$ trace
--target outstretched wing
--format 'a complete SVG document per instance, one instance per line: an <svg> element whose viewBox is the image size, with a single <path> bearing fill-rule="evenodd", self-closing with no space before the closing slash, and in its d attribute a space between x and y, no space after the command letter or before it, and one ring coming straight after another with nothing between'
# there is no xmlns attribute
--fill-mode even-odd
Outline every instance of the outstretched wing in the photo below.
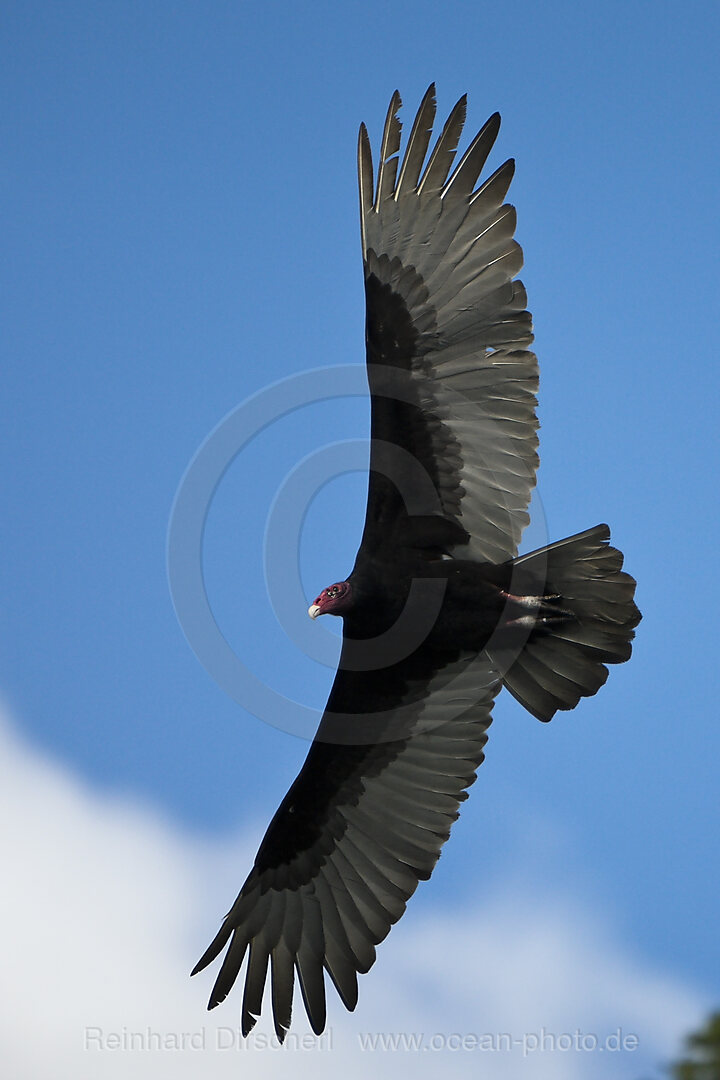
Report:
<svg viewBox="0 0 720 1080"><path fill-rule="evenodd" d="M365 125L359 136L359 186L367 310L367 359L372 402L372 441L368 508L360 555L372 555L393 542L399 527L406 536L408 514L414 517L417 546L433 546L433 535L423 536L423 520L440 517L454 524L446 533L459 555L497 563L517 554L538 463L535 407L538 376L536 357L526 349L533 339L523 284L512 280L522 265L522 251L513 238L516 220L514 207L503 203L515 166L508 160L478 187L478 178L498 132L501 118L495 113L476 136L453 172L449 175L465 118L465 96L455 106L423 170L436 109L433 85L424 96L399 167L401 128L397 115L402 100L394 93L384 129L376 183ZM458 543L458 524L466 535Z"/></svg>
<svg viewBox="0 0 720 1080"><path fill-rule="evenodd" d="M402 914L419 880L429 878L483 756L493 699L501 685L487 657L437 656L423 648L392 668L362 672L343 669L343 657L319 731L304 765L269 826L249 876L216 937L192 973L202 970L230 943L209 1002L210 1009L227 997L248 951L241 1029L246 1036L260 1013L268 965L271 969L271 988L275 1030L281 1041L290 1023L296 972L312 1029L319 1034L325 1028L325 970L350 1011L357 1005L357 973L366 973L375 961L375 948ZM373 702L380 711L364 714L357 702Z"/></svg>

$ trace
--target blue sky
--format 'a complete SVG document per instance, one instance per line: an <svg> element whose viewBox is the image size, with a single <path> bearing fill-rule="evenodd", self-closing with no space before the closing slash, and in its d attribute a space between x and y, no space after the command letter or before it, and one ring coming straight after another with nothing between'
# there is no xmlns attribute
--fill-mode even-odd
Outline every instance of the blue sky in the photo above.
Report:
<svg viewBox="0 0 720 1080"><path fill-rule="evenodd" d="M4 321L1 693L28 749L98 798L137 805L210 850L242 834L244 862L205 897L181 970L189 969L244 878L254 845L305 755L307 743L250 715L211 678L190 649L173 611L166 571L166 537L174 496L192 456L225 415L268 385L308 370L363 362L363 310L355 166L357 127L365 119L376 148L389 96L398 87L411 117L429 81L437 81L440 114L469 92L469 135L497 108L504 119L492 166L514 155L518 170L512 188L541 370L541 511L554 540L606 520L637 581L642 620L633 659L575 711L540 726L504 694L496 706L486 762L431 884L422 886L392 938L414 933L406 921L448 918L507 889L543 905L559 895L608 919L619 951L709 1004L718 1001L717 762L720 751L715 650L717 498L717 77L718 7L710 3L513 4L505 13L485 3L244 4L218 3L10 3L4 8L2 46L5 254L1 268ZM315 403L265 429L228 468L208 512L203 565L212 609L229 644L261 680L304 706L321 709L333 674L289 638L271 611L262 561L266 522L276 495L298 462L319 450L367 435L367 401L354 397ZM332 479L311 502L301 537L287 533L288 566L298 560L308 600L351 568L364 513L364 478L356 472ZM302 632L310 650L321 629L308 621ZM83 858L68 838L68 864ZM190 986L202 1011L205 986Z"/></svg>

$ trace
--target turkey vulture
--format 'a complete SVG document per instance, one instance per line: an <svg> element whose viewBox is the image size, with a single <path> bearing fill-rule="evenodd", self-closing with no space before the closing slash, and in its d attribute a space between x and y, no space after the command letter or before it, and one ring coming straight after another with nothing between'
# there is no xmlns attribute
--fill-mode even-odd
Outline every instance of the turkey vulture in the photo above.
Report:
<svg viewBox="0 0 720 1080"><path fill-rule="evenodd" d="M504 203L515 165L511 159L476 186L501 124L497 113L487 121L451 173L467 107L465 96L456 104L428 157L436 106L432 85L420 105L401 160L400 96L393 94L385 124L376 178L365 125L360 127L358 161L366 305L366 346L372 407L369 487L365 527L354 567L347 580L324 589L309 608L309 615L334 614L344 618L341 659L323 718L304 765L267 829L248 878L215 938L192 973L202 970L228 946L207 1007L225 1000L248 954L241 1019L246 1036L259 1016L269 964L275 1032L282 1041L290 1024L296 974L311 1027L319 1035L326 1023L325 971L349 1011L358 1003L357 974L367 972L375 960L375 948L402 914L419 881L430 876L483 756L494 698L502 686L543 722L601 688L609 665L627 660L640 614L633 601L635 581L622 571L623 555L609 544L609 528L602 524L530 554L516 556L538 465L535 405L538 374L525 289L515 278L523 260L514 238L515 208Z"/></svg>

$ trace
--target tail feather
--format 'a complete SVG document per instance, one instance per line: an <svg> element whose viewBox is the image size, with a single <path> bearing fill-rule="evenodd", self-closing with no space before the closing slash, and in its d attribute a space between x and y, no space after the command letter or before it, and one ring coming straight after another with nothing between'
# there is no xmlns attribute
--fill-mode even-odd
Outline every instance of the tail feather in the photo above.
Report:
<svg viewBox="0 0 720 1080"><path fill-rule="evenodd" d="M630 657L635 627L642 617L634 602L635 580L622 570L623 554L609 545L610 533L606 524L591 529L519 558L513 562L513 590L527 595L556 596L563 611L570 613L567 619L538 624L531 632L519 656L508 647L492 647L487 650L504 673L503 682L512 695L539 720L549 721L558 709L573 709L581 697L595 694L608 678L607 664L622 663Z"/></svg>

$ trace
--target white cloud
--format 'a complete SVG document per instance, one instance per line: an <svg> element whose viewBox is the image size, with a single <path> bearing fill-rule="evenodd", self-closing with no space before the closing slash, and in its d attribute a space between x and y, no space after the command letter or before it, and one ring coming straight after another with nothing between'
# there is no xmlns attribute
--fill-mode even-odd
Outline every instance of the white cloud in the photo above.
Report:
<svg viewBox="0 0 720 1080"><path fill-rule="evenodd" d="M699 1022L711 1003L672 975L626 953L612 927L572 897L524 897L507 882L477 905L445 914L410 918L380 948L379 964L362 981L357 1013L348 1016L336 998L329 1004L329 1033L311 1050L298 1048L295 1039L310 1038L299 1007L286 1050L260 1048L257 1041L272 1030L263 1017L255 1045L246 1048L237 1034L241 993L209 1015L203 1010L212 973L189 980L188 971L205 942L214 913L231 900L254 854L243 840L221 843L184 832L144 805L101 794L24 743L4 717L0 719L0 790L4 883L0 904L4 937L2 972L6 988L0 1026L5 1074L19 1080L48 1076L61 1080L172 1076L236 1077L251 1055L253 1076L312 1075L313 1079L395 1076L402 1065L418 1076L436 1076L441 1066L458 1076L515 1080L519 1066L530 1080L597 1080L610 1076L635 1080L675 1053L679 1037ZM425 1050L361 1050L360 1033L423 1033ZM637 1051L563 1049L584 1034L586 1047L618 1031L639 1039ZM463 1038L467 1047L493 1039L500 1049L456 1049ZM506 1036L517 1041L509 1051Z"/></svg>

